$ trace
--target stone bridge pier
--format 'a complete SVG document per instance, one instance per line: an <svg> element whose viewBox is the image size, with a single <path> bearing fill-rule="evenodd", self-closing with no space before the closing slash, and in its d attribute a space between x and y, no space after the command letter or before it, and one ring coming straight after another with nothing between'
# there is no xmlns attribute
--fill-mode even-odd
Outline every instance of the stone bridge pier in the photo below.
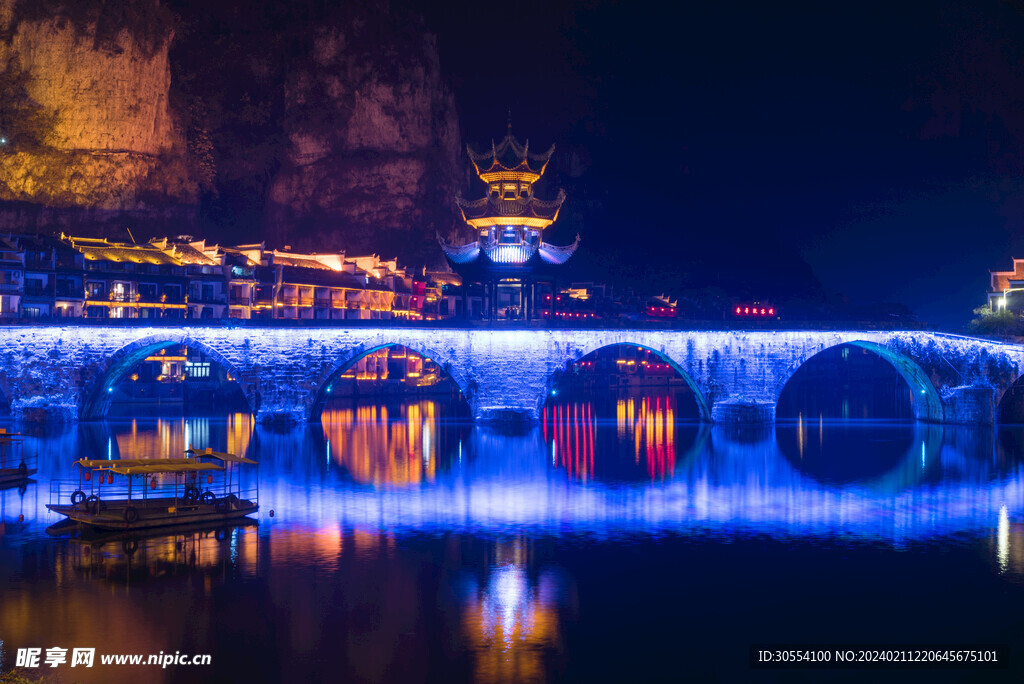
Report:
<svg viewBox="0 0 1024 684"><path fill-rule="evenodd" d="M391 345L402 345L427 356L443 367L462 391L475 418L484 421L535 421L561 374L584 355L611 345L634 345L656 352L679 372L694 392L702 419L719 423L771 423L785 384L801 366L822 351L845 343L865 348L892 365L911 387L915 415L920 421L991 425L1003 396L1018 380L1024 367L1024 346L924 331L683 331L632 329L607 330L396 327L316 327L192 325L176 327L105 324L0 326L0 392L17 416L91 420L105 416L113 388L140 361L165 346L184 344L199 350L224 367L236 381L260 421L299 422L317 420L337 378L368 352Z"/></svg>

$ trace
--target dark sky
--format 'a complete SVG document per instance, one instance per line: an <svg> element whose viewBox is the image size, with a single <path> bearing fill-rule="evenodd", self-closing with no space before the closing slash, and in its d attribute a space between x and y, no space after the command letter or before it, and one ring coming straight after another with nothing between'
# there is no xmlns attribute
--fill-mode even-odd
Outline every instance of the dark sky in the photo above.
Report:
<svg viewBox="0 0 1024 684"><path fill-rule="evenodd" d="M758 297L843 296L854 303L903 302L932 324L959 329L985 300L989 269L1009 268L1011 256L1024 256L1024 4L1017 2L796 3L786 8L770 3L686 3L675 6L632 2L452 2L417 5L439 36L442 64L453 82L464 139L479 145L502 135L509 107L515 132L541 148L555 141L562 153L558 175L581 219L569 229L580 229L594 264L615 271L615 253L630 252L633 276L646 273L682 289L714 286Z"/></svg>

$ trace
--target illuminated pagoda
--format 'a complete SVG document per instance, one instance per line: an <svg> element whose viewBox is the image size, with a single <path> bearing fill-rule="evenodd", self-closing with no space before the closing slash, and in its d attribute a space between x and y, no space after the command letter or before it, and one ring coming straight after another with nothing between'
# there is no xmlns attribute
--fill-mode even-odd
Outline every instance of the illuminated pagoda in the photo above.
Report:
<svg viewBox="0 0 1024 684"><path fill-rule="evenodd" d="M465 222L475 233L475 241L459 247L440 240L448 263L463 278L463 292L468 293L472 284L483 290L479 309L473 311L465 293L463 311L468 315L480 315L492 318L534 318L551 317L556 270L571 257L579 242L579 235L569 246L556 246L543 241L543 231L557 219L565 194L560 189L554 200L542 200L534 195L534 184L543 176L555 146L540 155L529 152L529 141L522 145L513 137L510 123L506 137L498 144L492 143L490 151L480 153L467 146L467 152L478 176L488 187L487 196L477 200L456 199ZM547 306L536 307L545 284Z"/></svg>

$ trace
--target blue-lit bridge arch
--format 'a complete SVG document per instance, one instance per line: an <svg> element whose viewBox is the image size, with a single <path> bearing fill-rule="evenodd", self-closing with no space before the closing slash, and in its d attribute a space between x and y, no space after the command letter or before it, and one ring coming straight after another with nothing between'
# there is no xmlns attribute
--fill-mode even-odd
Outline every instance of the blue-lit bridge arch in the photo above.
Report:
<svg viewBox="0 0 1024 684"><path fill-rule="evenodd" d="M1024 424L1024 373L1003 387L997 387L995 397L996 414L998 422L1010 424Z"/></svg>
<svg viewBox="0 0 1024 684"><path fill-rule="evenodd" d="M316 390L307 413L307 419L311 422L319 422L326 403L332 398L334 387L341 376L354 367L359 361L376 352L384 349L403 348L431 360L439 366L444 374L455 383L463 400L468 402L469 393L472 389L470 382L451 358L447 358L437 350L421 344L412 345L408 342L395 341L377 344L368 348L361 347L351 350L334 364L327 367L315 381Z"/></svg>
<svg viewBox="0 0 1024 684"><path fill-rule="evenodd" d="M242 370L215 348L191 335L183 334L157 334L134 340L105 357L92 368L83 368L83 373L87 373L79 403L79 418L83 420L103 419L109 411L114 390L137 365L161 349L177 346L184 346L201 352L226 370L240 388L251 413L259 410L259 396L256 386L242 378Z"/></svg>
<svg viewBox="0 0 1024 684"><path fill-rule="evenodd" d="M823 347L806 356L801 356L793 360L784 373L780 374L774 393L774 400L777 407L787 386L799 370L825 353L843 346L858 347L869 351L895 369L910 388L912 407L916 420L928 422L942 422L944 418L943 404L932 380L919 364L907 355L872 341L857 339L850 339Z"/></svg>
<svg viewBox="0 0 1024 684"><path fill-rule="evenodd" d="M202 351L233 375L259 421L308 421L330 377L371 349L396 344L423 353L438 363L462 390L474 418L486 421L510 416L537 421L555 375L593 350L617 344L641 346L661 356L697 389L704 414L717 423L773 422L780 393L793 373L817 352L846 343L867 347L894 365L916 392L919 419L964 424L993 423L996 403L1024 372L1024 345L924 331L719 330L471 328L383 325L361 326L264 324L194 324L182 326L148 326L110 321L57 325L14 324L0 327L0 377L5 381L12 412L19 416L57 416L63 419L94 418L106 411L105 389L136 362L162 346L181 344Z"/></svg>
<svg viewBox="0 0 1024 684"><path fill-rule="evenodd" d="M671 367L674 372L684 381L694 397L697 407L697 411L701 422L711 422L711 412L705 397L706 387L701 386L688 370L663 349L659 350L643 343L626 340L602 344L596 344L578 349L572 358L566 360L564 366L556 370L549 375L545 384L543 395L538 398L537 412L543 410L544 406L557 388L560 382L570 370L573 365L596 353L606 349L623 348L631 347L644 350L653 354Z"/></svg>

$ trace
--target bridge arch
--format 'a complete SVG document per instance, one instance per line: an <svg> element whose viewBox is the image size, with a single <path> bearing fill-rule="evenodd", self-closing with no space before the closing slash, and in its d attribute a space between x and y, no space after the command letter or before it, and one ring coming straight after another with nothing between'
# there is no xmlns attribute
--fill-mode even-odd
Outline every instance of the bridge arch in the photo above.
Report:
<svg viewBox="0 0 1024 684"><path fill-rule="evenodd" d="M1024 424L1024 375L1021 375L1002 390L997 389L994 399L995 422L1001 424Z"/></svg>
<svg viewBox="0 0 1024 684"><path fill-rule="evenodd" d="M180 345L199 350L225 369L239 384L251 413L259 408L259 398L255 387L243 381L239 368L217 350L189 335L174 334L147 336L128 343L103 360L85 383L79 402L79 417L83 420L103 419L107 414L111 403L111 395L114 388L132 368L157 351L172 345Z"/></svg>
<svg viewBox="0 0 1024 684"><path fill-rule="evenodd" d="M544 394L539 398L536 408L536 415L540 416L546 403L559 382L563 379L571 366L588 356L602 350L617 347L635 347L646 351L654 355L669 365L685 382L687 386L693 394L697 405L698 414L701 422L711 423L711 414L704 391L686 369L665 352L646 345L628 341L598 344L582 350L572 358L566 361L564 366L556 370L549 375L546 382Z"/></svg>
<svg viewBox="0 0 1024 684"><path fill-rule="evenodd" d="M891 365L905 381L910 389L913 412L916 420L928 422L942 422L944 416L942 400L928 375L917 362L908 356L892 350L881 344L865 340L852 339L840 342L817 350L812 354L798 360L781 377L774 390L774 400L777 409L784 390L797 372L809 362L823 353L844 345L854 346L870 351Z"/></svg>
<svg viewBox="0 0 1024 684"><path fill-rule="evenodd" d="M329 368L315 384L316 390L306 416L309 422L319 422L325 405L332 396L333 384L345 373L363 358L377 351L395 347L403 347L437 363L457 387L461 395L471 408L473 404L472 386L460 368L450 358L434 349L418 343L400 342L389 342L367 347L359 347L344 355L340 361Z"/></svg>

